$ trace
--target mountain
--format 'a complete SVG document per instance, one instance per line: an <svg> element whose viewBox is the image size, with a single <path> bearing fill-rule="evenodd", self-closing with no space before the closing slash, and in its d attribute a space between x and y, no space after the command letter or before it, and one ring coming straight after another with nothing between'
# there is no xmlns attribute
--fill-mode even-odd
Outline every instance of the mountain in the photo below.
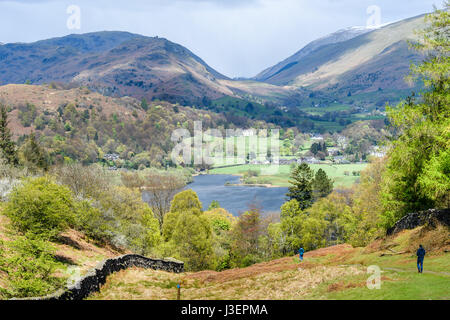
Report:
<svg viewBox="0 0 450 320"><path fill-rule="evenodd" d="M170 102L207 108L214 104L214 111L232 114L239 111L235 102L213 103L227 97L267 105L275 112L274 106L297 107L301 109L318 106L328 106L332 103L338 103L344 108L351 104L357 107L371 106L376 107L382 106L387 102L396 102L409 93L410 87L404 80L411 62L416 62L423 57L408 49L408 40L414 39L414 31L424 25L422 15L375 29L359 27L344 29L312 42L292 56L276 65L263 71L253 79L230 79L213 69L187 48L163 38L143 36L126 32L99 32L61 37L26 44L22 43L5 44L0 46L0 85L29 83L40 84L52 82L70 84L74 87L85 86L104 95L116 97L129 96L140 100L144 97L148 101L157 99ZM257 114L241 114L257 119Z"/></svg>
<svg viewBox="0 0 450 320"><path fill-rule="evenodd" d="M87 34L73 35L25 44L21 43L5 44L0 47L0 84L21 83L29 82L36 84L55 82L72 83L85 86L105 94L116 96L132 96L136 98L157 99L187 103L195 102L205 97L213 99L234 93L227 87L217 81L229 79L211 68L201 59L184 47L162 38L142 36L125 32L97 32Z"/></svg>
<svg viewBox="0 0 450 320"><path fill-rule="evenodd" d="M387 25L377 29L353 28L339 31L309 44L297 53L276 65L261 72L253 79L277 85L299 87L306 87L313 90L319 90L331 88L335 91L366 92L387 89L404 89L409 87L403 79L408 74L410 63L419 61L422 57L408 48L408 41L415 39L414 31L424 26L423 15Z"/></svg>
<svg viewBox="0 0 450 320"><path fill-rule="evenodd" d="M352 27L343 29L326 36L313 41L297 52L293 55L281 62L263 71L252 79L262 81L275 82L276 76L285 70L286 70L298 63L302 58L306 57L312 53L319 48L329 44L334 44L346 41L351 39L357 36L374 30L372 28L360 27ZM271 78L275 78L274 80L270 81Z"/></svg>

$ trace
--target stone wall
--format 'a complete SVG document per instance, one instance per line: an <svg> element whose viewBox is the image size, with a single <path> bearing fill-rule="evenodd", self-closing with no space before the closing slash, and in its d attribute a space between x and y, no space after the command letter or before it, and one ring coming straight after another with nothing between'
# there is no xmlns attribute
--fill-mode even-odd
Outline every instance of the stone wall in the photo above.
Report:
<svg viewBox="0 0 450 320"><path fill-rule="evenodd" d="M387 234L390 235L406 229L413 229L419 226L426 225L436 226L437 223L444 224L442 225L450 226L450 209L429 209L429 210L413 213L408 214L402 218L391 228L387 230Z"/></svg>
<svg viewBox="0 0 450 320"><path fill-rule="evenodd" d="M170 272L179 273L184 271L184 263L182 262L170 259L153 259L138 255L130 254L106 260L99 264L96 268L91 270L73 285L50 296L36 298L32 298L29 300L81 300L86 298L91 294L99 291L101 286L106 282L106 278L113 273L122 270L133 267L167 271Z"/></svg>

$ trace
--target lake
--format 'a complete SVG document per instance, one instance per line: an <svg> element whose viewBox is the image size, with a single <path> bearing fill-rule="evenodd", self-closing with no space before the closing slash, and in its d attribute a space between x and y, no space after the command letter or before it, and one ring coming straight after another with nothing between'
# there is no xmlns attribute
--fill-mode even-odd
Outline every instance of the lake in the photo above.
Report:
<svg viewBox="0 0 450 320"><path fill-rule="evenodd" d="M225 186L227 182L231 184L240 184L240 177L231 175L200 175L194 177L194 181L185 187L185 189L191 189L197 193L205 211L213 200L219 201L220 206L236 216L248 209L250 203L256 203L265 213L280 212L280 207L285 201L288 188L271 188L261 187L239 186Z"/></svg>

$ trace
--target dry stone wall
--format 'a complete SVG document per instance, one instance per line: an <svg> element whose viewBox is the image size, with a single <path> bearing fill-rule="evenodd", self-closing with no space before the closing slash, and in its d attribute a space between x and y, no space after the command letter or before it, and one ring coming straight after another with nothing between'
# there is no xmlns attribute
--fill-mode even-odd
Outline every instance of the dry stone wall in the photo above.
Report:
<svg viewBox="0 0 450 320"><path fill-rule="evenodd" d="M115 272L133 267L167 271L167 272L180 273L184 271L184 263L182 262L170 259L154 259L134 254L130 254L106 260L99 264L96 268L91 270L73 285L50 296L35 298L30 299L33 300L81 300L86 298L91 294L99 291L101 286L105 283L108 276Z"/></svg>

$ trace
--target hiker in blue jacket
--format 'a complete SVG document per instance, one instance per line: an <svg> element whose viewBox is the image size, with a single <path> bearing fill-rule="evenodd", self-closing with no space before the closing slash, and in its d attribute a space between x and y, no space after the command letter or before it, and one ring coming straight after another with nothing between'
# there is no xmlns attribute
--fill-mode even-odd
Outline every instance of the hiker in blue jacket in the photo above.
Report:
<svg viewBox="0 0 450 320"><path fill-rule="evenodd" d="M426 252L422 245L420 245L418 250L416 254L418 258L417 261L418 272L421 273L423 273L423 263Z"/></svg>
<svg viewBox="0 0 450 320"><path fill-rule="evenodd" d="M304 249L302 248L300 248L298 252L299 254L300 261L304 261L303 260Z"/></svg>

